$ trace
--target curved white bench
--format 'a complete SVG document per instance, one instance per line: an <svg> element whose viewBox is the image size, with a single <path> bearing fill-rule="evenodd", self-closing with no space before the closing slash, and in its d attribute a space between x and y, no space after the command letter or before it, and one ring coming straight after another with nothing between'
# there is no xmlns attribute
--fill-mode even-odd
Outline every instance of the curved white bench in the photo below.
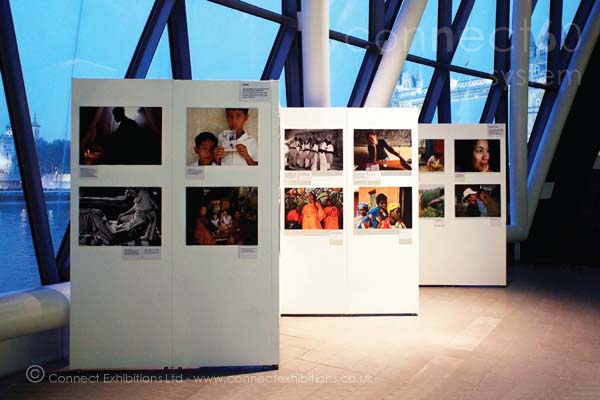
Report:
<svg viewBox="0 0 600 400"><path fill-rule="evenodd" d="M0 341L67 326L69 322L70 292L70 282L27 290L11 292L0 294Z"/></svg>

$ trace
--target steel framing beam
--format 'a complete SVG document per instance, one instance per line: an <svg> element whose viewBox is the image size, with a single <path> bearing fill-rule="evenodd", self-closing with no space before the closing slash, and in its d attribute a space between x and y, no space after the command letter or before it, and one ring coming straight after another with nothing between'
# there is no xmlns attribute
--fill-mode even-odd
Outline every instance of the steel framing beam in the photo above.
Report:
<svg viewBox="0 0 600 400"><path fill-rule="evenodd" d="M287 107L300 107L304 106L302 60L302 40L300 32L296 31L294 40L288 52L284 67L285 69L286 97ZM282 13L288 20L293 21L293 26L297 27L297 20L300 9L299 0L282 0Z"/></svg>
<svg viewBox="0 0 600 400"><path fill-rule="evenodd" d="M285 65L288 55L296 37L297 32L295 27L293 28L285 25L281 25L276 36L261 77L261 80L278 80L280 77Z"/></svg>
<svg viewBox="0 0 600 400"><path fill-rule="evenodd" d="M384 3L384 0L370 0L369 7L369 40L365 47L367 50L364 57L348 103L348 107L359 107L363 106L381 58L381 49L391 30L396 19L403 0L389 0ZM338 33L334 31L330 31L330 38L337 40ZM352 44L348 39L346 42Z"/></svg>
<svg viewBox="0 0 600 400"><path fill-rule="evenodd" d="M53 248L46 204L41 179L40 168L31 121L28 103L10 5L9 0L0 0L0 64L4 88L22 182L29 223L42 286L59 283L59 276Z"/></svg>
<svg viewBox="0 0 600 400"><path fill-rule="evenodd" d="M295 26L297 20L295 15L292 17L285 12L285 8L282 6L283 13L281 14L273 12L251 4L238 0L207 0L210 2L224 6L239 11L264 19L274 22L291 26Z"/></svg>
<svg viewBox="0 0 600 400"><path fill-rule="evenodd" d="M175 0L156 0L152 8L149 16L135 50L126 73L125 78L130 79L142 79L146 77L148 71L157 48L172 11L175 4Z"/></svg>
<svg viewBox="0 0 600 400"><path fill-rule="evenodd" d="M510 41L509 31L510 15L510 5L509 0L497 0L496 5L496 23L494 61L494 72L495 78L485 103L480 122L483 123L491 123L496 116L496 123L506 123L506 108L507 104L504 103L505 107L500 108L499 105L503 102L507 101L507 82L506 75L509 69Z"/></svg>
<svg viewBox="0 0 600 400"><path fill-rule="evenodd" d="M452 30L452 0L438 0L438 23L437 46L437 61L444 65L448 65L451 63L452 51ZM439 73L442 77L443 83L439 99L437 104L438 116L438 123L452 123L451 109L450 74L449 68L439 68Z"/></svg>
<svg viewBox="0 0 600 400"><path fill-rule="evenodd" d="M563 77L567 71L572 59L574 52L578 48L581 35L585 27L594 4L594 0L582 0L575 14L572 25L568 32L561 49L559 69L558 73L559 77L560 87L564 86ZM534 124L528 144L528 169L531 170L543 133L546 129L546 125L555 104L558 94L558 90L547 90L544 95Z"/></svg>
<svg viewBox="0 0 600 400"><path fill-rule="evenodd" d="M441 69L436 69L432 77L421 111L419 118L419 123L431 123L445 84L446 76ZM461 0L461 1L452 25L452 48L448 51L447 55L448 65L451 61L458 47L459 43L474 5L474 0Z"/></svg>
<svg viewBox="0 0 600 400"><path fill-rule="evenodd" d="M174 6L168 19L168 31L172 74L174 79L188 80L192 80L192 74L190 54L189 39L187 24L186 7L185 0L175 0Z"/></svg>

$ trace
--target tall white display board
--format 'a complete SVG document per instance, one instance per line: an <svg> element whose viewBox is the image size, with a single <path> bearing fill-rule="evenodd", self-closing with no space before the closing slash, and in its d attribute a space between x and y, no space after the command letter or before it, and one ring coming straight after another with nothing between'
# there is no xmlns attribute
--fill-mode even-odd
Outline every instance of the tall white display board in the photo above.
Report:
<svg viewBox="0 0 600 400"><path fill-rule="evenodd" d="M506 180L505 125L485 125L435 124L419 126L420 144L420 172L419 179L421 192L420 217L420 285L477 285L506 286ZM484 203L478 199L471 192L484 192ZM435 163L434 153L439 153L439 161ZM473 204L469 206L470 198L474 199Z"/></svg>
<svg viewBox="0 0 600 400"><path fill-rule="evenodd" d="M72 97L71 286L70 369L194 367L213 366L261 366L278 364L278 191L278 82L205 82L130 80L74 80ZM196 126L215 135L214 146L224 146L221 136L228 132L229 109L247 111L243 137L235 138L218 166L216 159L205 166L199 165L200 146L196 147ZM210 244L196 240L200 218L194 213L205 205L213 212L229 210L235 215L213 232ZM241 142L259 165L226 165L224 158L240 151ZM205 203L190 204L190 191L227 193L219 198L207 197ZM130 213L123 211L123 204L133 204ZM192 107L197 114L187 115ZM159 137L149 145L145 141Z"/></svg>
<svg viewBox="0 0 600 400"><path fill-rule="evenodd" d="M417 214L418 169L387 171L388 162L380 162L376 169L371 163L367 167L358 160L367 154L367 136L376 131L381 139L400 134L407 143L402 156L409 161L417 159L418 126L416 109L297 109L281 109L282 160L281 255L280 285L281 313L287 314L416 314L418 310L418 282L419 230ZM355 229L357 214L356 204L359 199L384 192L389 194L389 205L397 201L400 193L407 208L410 229ZM296 229L289 229L293 224L293 204L303 203L314 192L322 200L343 197L343 205L338 203L338 212L343 211L343 222L340 229L326 229L326 221L321 222L325 229L312 229L300 223ZM320 168L323 159L319 159L319 168L309 168L322 155L313 152L303 156L299 139L312 143L326 141L339 145L338 130L343 137L341 149L335 148L334 168L324 171ZM303 163L297 158L314 157L313 161ZM389 164L400 163L397 159Z"/></svg>

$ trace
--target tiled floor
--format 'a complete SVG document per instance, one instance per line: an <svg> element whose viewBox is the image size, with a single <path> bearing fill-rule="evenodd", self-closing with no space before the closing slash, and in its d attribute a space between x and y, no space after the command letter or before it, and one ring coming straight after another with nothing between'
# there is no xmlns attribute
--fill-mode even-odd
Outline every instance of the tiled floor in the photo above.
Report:
<svg viewBox="0 0 600 400"><path fill-rule="evenodd" d="M2 399L205 399L543 399L600 399L600 271L581 267L521 267L511 268L511 283L508 288L422 288L420 313L418 317L298 318L282 318L281 323L281 368L277 371L217 378L212 382L129 383L29 384L18 382L11 385Z"/></svg>

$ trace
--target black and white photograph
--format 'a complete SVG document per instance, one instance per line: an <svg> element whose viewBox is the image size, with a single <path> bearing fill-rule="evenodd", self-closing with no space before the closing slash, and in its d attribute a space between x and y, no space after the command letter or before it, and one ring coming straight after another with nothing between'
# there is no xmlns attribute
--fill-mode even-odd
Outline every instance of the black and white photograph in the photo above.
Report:
<svg viewBox="0 0 600 400"><path fill-rule="evenodd" d="M79 117L80 165L161 165L162 127L162 107L134 107L114 106L112 107L80 107Z"/></svg>
<svg viewBox="0 0 600 400"><path fill-rule="evenodd" d="M501 184L480 184L463 185L455 185L455 215L457 218L462 217L501 217Z"/></svg>
<svg viewBox="0 0 600 400"><path fill-rule="evenodd" d="M258 119L258 109L254 108L187 108L186 156L187 167L208 166L258 166L258 138L259 134Z"/></svg>
<svg viewBox="0 0 600 400"><path fill-rule="evenodd" d="M412 171L412 135L410 129L354 129L354 170L363 171L376 171L380 170L403 171Z"/></svg>
<svg viewBox="0 0 600 400"><path fill-rule="evenodd" d="M81 187L79 191L79 245L84 246L161 246L161 188L155 187Z"/></svg>
<svg viewBox="0 0 600 400"><path fill-rule="evenodd" d="M258 187L187 187L186 192L186 245L210 246L219 245L258 245Z"/></svg>
<svg viewBox="0 0 600 400"><path fill-rule="evenodd" d="M285 129L284 152L284 160L285 170L292 171L296 170L317 171L342 171L343 167L343 129Z"/></svg>

